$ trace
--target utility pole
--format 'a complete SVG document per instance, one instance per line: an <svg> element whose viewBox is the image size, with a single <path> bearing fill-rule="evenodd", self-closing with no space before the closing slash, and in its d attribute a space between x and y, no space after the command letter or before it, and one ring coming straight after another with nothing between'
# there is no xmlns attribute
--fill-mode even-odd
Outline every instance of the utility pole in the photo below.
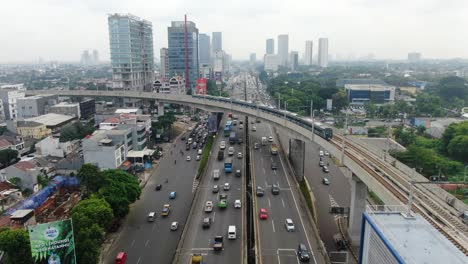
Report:
<svg viewBox="0 0 468 264"><path fill-rule="evenodd" d="M342 137L342 144L341 159L341 163L344 164L344 156L345 152L346 136L348 120L348 109L346 109L346 115L344 129Z"/></svg>
<svg viewBox="0 0 468 264"><path fill-rule="evenodd" d="M312 130L311 129L312 135L312 142L314 142L314 117L313 104L313 100L311 100L310 108L311 114L311 120L312 124L311 128Z"/></svg>

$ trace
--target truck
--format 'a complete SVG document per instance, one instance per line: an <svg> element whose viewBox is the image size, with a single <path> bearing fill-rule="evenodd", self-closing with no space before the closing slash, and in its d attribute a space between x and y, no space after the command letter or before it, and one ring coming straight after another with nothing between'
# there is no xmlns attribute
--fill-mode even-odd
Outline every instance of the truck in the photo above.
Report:
<svg viewBox="0 0 468 264"><path fill-rule="evenodd" d="M229 139L229 143L231 144L235 144L237 141L237 137L235 132L230 132Z"/></svg>
<svg viewBox="0 0 468 264"><path fill-rule="evenodd" d="M189 263L194 264L203 264L203 262L202 255L199 253L194 253L191 257L191 262Z"/></svg>
<svg viewBox="0 0 468 264"><path fill-rule="evenodd" d="M207 201L205 205L205 212L209 213L212 212L213 208L213 204L212 201Z"/></svg>
<svg viewBox="0 0 468 264"><path fill-rule="evenodd" d="M232 164L232 158L230 157L225 159L224 168L225 173L231 173L233 169Z"/></svg>
<svg viewBox="0 0 468 264"><path fill-rule="evenodd" d="M278 153L278 149L277 145L273 143L272 145L271 143L270 150L270 151L272 155L277 155Z"/></svg>
<svg viewBox="0 0 468 264"><path fill-rule="evenodd" d="M263 146L266 145L267 141L267 138L266 137L262 137L261 139L261 143Z"/></svg>
<svg viewBox="0 0 468 264"><path fill-rule="evenodd" d="M214 238L213 245L213 249L214 251L218 251L223 250L223 236L215 236Z"/></svg>
<svg viewBox="0 0 468 264"><path fill-rule="evenodd" d="M217 170L213 170L213 179L215 180L219 180L220 176L219 171L219 169L215 169Z"/></svg>

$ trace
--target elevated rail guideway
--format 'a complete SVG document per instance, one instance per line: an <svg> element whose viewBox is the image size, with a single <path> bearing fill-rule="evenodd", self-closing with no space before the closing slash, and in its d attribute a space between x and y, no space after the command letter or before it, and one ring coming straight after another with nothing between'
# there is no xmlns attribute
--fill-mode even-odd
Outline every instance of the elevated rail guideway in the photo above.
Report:
<svg viewBox="0 0 468 264"><path fill-rule="evenodd" d="M239 115L244 115L267 122L273 126L286 131L290 137L308 141L313 140L323 148L328 150L334 157L342 157L342 163L361 181L381 198L385 204L391 205L406 204L409 196L411 181L427 181L423 176L414 171L403 170L397 166L392 165L368 149L364 144L341 136L338 130L318 122L311 123L311 119L300 117L293 113L267 106L230 98L196 95L192 96L188 95L163 94L150 92L119 91L45 90L27 90L26 95L54 94L60 96L131 98L139 99L154 100L160 103L172 103L185 105L213 112L229 112ZM461 217L468 207L448 193L435 185L420 185L415 187L413 198L413 210L419 213L464 253L468 256L468 226L462 221ZM312 129L317 136L313 136Z"/></svg>

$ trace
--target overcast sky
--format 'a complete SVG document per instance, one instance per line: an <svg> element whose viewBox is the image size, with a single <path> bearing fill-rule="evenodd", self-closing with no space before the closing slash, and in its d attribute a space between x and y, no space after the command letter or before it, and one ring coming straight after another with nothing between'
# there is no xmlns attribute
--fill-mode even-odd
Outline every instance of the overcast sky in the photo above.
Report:
<svg viewBox="0 0 468 264"><path fill-rule="evenodd" d="M265 40L271 37L275 38L275 50L277 46L277 34L289 34L289 49L299 51L300 57L304 52L306 40L314 40L314 54L317 54L318 37L329 37L329 53L335 57L348 58L356 58L370 54L377 58L405 59L408 52L415 51L421 52L425 58L468 58L468 0L462 0L237 0L233 1L213 0L35 0L15 0L2 2L0 21L0 62L16 62L37 61L40 56L46 60L78 61L83 50L88 49L97 49L103 60L109 60L109 50L107 20L107 13L130 13L152 22L155 47L155 56L159 56L159 48L167 46L167 28L172 20L183 20L184 13L198 26L200 33L223 32L223 47L235 60L247 59L250 53L255 52L259 60L265 52Z"/></svg>

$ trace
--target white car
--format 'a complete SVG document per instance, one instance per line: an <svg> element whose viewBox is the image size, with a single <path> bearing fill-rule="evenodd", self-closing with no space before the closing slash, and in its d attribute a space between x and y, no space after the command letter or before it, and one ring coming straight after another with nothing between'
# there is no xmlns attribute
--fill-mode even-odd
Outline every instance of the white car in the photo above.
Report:
<svg viewBox="0 0 468 264"><path fill-rule="evenodd" d="M179 223L177 222L172 222L171 225L170 229L172 230L170 231L176 231L178 229L179 225Z"/></svg>
<svg viewBox="0 0 468 264"><path fill-rule="evenodd" d="M238 152L237 157L237 158L241 159L243 156L242 152Z"/></svg>
<svg viewBox="0 0 468 264"><path fill-rule="evenodd" d="M201 156L199 155L196 156L196 161L199 161L201 158Z"/></svg>
<svg viewBox="0 0 468 264"><path fill-rule="evenodd" d="M243 124L240 124L239 127L239 129L243 129Z"/></svg>
<svg viewBox="0 0 468 264"><path fill-rule="evenodd" d="M327 151L325 151L324 154L325 156L329 156L329 152Z"/></svg>
<svg viewBox="0 0 468 264"><path fill-rule="evenodd" d="M231 188L229 183L225 183L223 187L224 190L227 191L231 189L229 188Z"/></svg>
<svg viewBox="0 0 468 264"><path fill-rule="evenodd" d="M220 145L220 149L223 150L226 148L226 142L225 141L221 141Z"/></svg>
<svg viewBox="0 0 468 264"><path fill-rule="evenodd" d="M233 155L235 150L234 151L234 147L229 147L228 151L228 155L231 156Z"/></svg>
<svg viewBox="0 0 468 264"><path fill-rule="evenodd" d="M293 232L295 229L294 223L293 223L292 219L288 219L290 218L286 219L285 224L285 226L288 232Z"/></svg>
<svg viewBox="0 0 468 264"><path fill-rule="evenodd" d="M271 136L269 136L268 140L269 142L273 142L273 137Z"/></svg>
<svg viewBox="0 0 468 264"><path fill-rule="evenodd" d="M324 156L324 153L321 149L319 152L319 156L322 157Z"/></svg>
<svg viewBox="0 0 468 264"><path fill-rule="evenodd" d="M197 154L200 155L202 155L202 149L198 149L198 150Z"/></svg>
<svg viewBox="0 0 468 264"><path fill-rule="evenodd" d="M234 204L234 208L241 208L241 200L235 200Z"/></svg>
<svg viewBox="0 0 468 264"><path fill-rule="evenodd" d="M186 161L191 161L191 156L187 156L186 159Z"/></svg>
<svg viewBox="0 0 468 264"><path fill-rule="evenodd" d="M256 126L252 126L252 131L256 131Z"/></svg>

